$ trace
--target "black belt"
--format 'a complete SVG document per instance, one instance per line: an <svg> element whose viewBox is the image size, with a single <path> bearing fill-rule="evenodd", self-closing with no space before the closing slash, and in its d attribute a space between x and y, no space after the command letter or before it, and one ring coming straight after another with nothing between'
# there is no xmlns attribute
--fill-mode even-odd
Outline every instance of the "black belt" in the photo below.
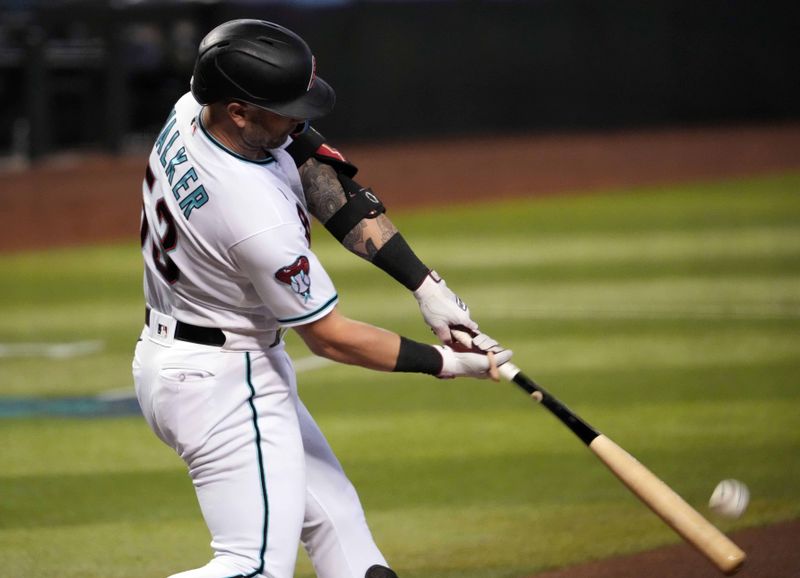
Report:
<svg viewBox="0 0 800 578"><path fill-rule="evenodd" d="M174 338L180 340L204 345L221 346L225 344L226 338L222 330L215 328L202 327L193 325L176 320ZM145 320L147 326L150 326L150 308L146 307Z"/></svg>

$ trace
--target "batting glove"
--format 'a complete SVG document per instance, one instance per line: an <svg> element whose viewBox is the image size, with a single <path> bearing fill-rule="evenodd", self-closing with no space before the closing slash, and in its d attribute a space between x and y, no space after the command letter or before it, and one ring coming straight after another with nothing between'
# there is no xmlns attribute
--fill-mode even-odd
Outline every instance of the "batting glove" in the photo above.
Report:
<svg viewBox="0 0 800 578"><path fill-rule="evenodd" d="M447 346L439 346L435 346L441 355L443 360L441 372L436 376L440 378L473 377L482 379L490 377L495 381L499 380L497 367L509 361L513 354L511 350L504 349L496 354L490 351L486 353L464 352L458 352Z"/></svg>
<svg viewBox="0 0 800 578"><path fill-rule="evenodd" d="M453 344L453 336L451 332L451 327L458 326L468 331L477 332L478 326L470 317L468 306L454 293L448 288L445 282L435 271L431 271L419 287L413 293L418 302L422 316L441 342L448 345Z"/></svg>
<svg viewBox="0 0 800 578"><path fill-rule="evenodd" d="M476 331L470 331L463 327L450 327L454 339L453 348L457 351L471 351L477 353L486 353L491 352L498 354L507 350L495 340L486 334Z"/></svg>

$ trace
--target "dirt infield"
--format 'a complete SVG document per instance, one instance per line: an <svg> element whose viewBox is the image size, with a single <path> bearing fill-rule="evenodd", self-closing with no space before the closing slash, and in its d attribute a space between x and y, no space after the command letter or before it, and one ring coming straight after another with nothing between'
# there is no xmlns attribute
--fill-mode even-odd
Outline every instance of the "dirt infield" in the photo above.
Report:
<svg viewBox="0 0 800 578"><path fill-rule="evenodd" d="M680 544L630 556L615 558L540 574L534 578L717 578L723 575L688 545ZM800 521L791 521L762 528L753 528L732 534L732 538L748 555L748 559L742 569L735 575L739 578L795 578L800 576Z"/></svg>
<svg viewBox="0 0 800 578"><path fill-rule="evenodd" d="M741 177L790 170L800 170L800 122L779 125L519 137L347 147L346 154L362 168L358 180L373 187L390 209L443 205L453 202L484 202L491 199L590 191L605 188ZM144 155L112 157L93 155L69 155L49 160L33 169L7 168L0 171L0 252L138 238L140 192L145 163ZM541 574L536 578L712 578L720 575L709 563L685 544ZM732 536L748 552L749 560L740 578L788 578L800 576L800 521L791 521L764 528L747 529Z"/></svg>

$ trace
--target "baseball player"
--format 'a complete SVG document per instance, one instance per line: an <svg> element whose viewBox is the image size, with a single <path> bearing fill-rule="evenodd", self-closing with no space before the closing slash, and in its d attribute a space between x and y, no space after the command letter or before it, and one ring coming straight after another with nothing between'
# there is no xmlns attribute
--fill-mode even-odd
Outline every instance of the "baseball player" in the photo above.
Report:
<svg viewBox="0 0 800 578"><path fill-rule="evenodd" d="M211 539L214 558L202 567L177 574L172 578L293 577L298 543L303 543L320 578L396 578L371 537L358 497L317 425L298 397L295 374L281 338L286 328L294 329L314 353L333 360L377 370L426 373L440 377L486 377L510 359L512 353L478 331L465 306L436 274L423 266L385 216L375 194L352 181L353 167L327 147L306 123L332 111L335 91L316 75L315 59L306 43L294 33L270 22L237 19L216 27L201 41L190 91L177 101L155 143L144 175L141 237L144 262L145 323L132 363L139 406L152 430L186 462ZM421 344L387 330L346 318L338 312L336 289L311 248L309 213L317 216L351 250L366 257L413 290L425 320L449 346ZM460 346L451 341L451 327L469 331L473 343Z"/></svg>

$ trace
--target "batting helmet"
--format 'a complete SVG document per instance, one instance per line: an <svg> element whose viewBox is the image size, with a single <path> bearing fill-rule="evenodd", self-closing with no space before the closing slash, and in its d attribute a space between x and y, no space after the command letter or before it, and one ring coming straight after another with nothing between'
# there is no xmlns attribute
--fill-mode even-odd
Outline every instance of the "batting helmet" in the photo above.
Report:
<svg viewBox="0 0 800 578"><path fill-rule="evenodd" d="M239 19L224 23L213 29L201 42L191 82L191 92L200 104L208 104L228 98L244 101L288 117L306 120L322 117L333 109L335 102L335 93L331 86L316 75L315 58L305 41L292 31L271 22L251 19Z"/></svg>

